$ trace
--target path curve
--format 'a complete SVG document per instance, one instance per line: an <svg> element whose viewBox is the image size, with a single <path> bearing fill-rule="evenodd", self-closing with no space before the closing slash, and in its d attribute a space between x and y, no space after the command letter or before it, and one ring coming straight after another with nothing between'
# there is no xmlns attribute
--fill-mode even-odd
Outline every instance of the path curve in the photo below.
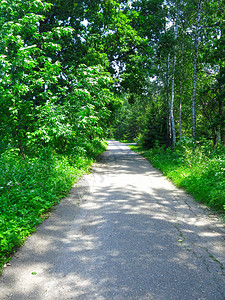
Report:
<svg viewBox="0 0 225 300"><path fill-rule="evenodd" d="M48 299L152 299L156 300L225 299L225 232L224 223L206 208L195 203L191 197L175 187L157 170L151 166L147 160L129 149L128 145L113 141L109 141L108 149L101 157L100 162L94 166L92 173L83 177L72 189L69 196L62 201L53 212L50 218L37 228L37 232L28 239L24 247L19 250L0 278L0 299Z"/></svg>

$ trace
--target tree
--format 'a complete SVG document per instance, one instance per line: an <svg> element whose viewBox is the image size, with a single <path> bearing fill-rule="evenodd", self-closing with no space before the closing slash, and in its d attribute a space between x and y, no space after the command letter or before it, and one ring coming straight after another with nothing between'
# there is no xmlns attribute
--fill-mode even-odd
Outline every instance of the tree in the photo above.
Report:
<svg viewBox="0 0 225 300"><path fill-rule="evenodd" d="M58 6L62 1L57 2L52 6L40 1L10 1L2 3L2 15L0 33L1 42L0 47L0 61L1 73L0 92L1 136L7 146L19 148L23 157L30 151L35 151L41 147L50 146L58 151L62 151L80 141L91 140L97 137L102 138L113 118L113 112L118 106L112 92L113 82L112 78L102 66L82 67L77 65L78 61L70 63L64 47L65 41L72 41L74 29L67 25L61 24L60 15L56 15ZM53 18L51 12L55 13Z"/></svg>
<svg viewBox="0 0 225 300"><path fill-rule="evenodd" d="M173 109L174 107L174 80L176 64L176 46L175 44L173 59L172 71L171 82L171 94L170 111L170 119L171 123L172 137L172 149L173 151L175 146L176 140L176 134L175 125ZM174 30L174 36L175 42L176 44L177 36L177 24L175 19Z"/></svg>
<svg viewBox="0 0 225 300"><path fill-rule="evenodd" d="M192 106L192 136L194 140L195 142L196 140L196 98L197 80L197 61L198 53L199 35L199 31L201 15L202 5L202 0L199 0L198 5L197 15L195 32L194 49L194 59L193 78L193 87Z"/></svg>
<svg viewBox="0 0 225 300"><path fill-rule="evenodd" d="M38 30L38 22L43 19L42 13L49 9L49 5L40 1L33 1L32 3L28 1L6 1L1 3L1 12L3 17L1 19L0 37L1 41L0 46L0 57L1 79L0 90L1 104L1 135L4 140L10 141L11 145L20 149L21 154L24 156L24 149L26 145L27 132L33 130L35 115L35 102L44 100L50 93L49 86L55 82L60 72L60 66L58 62L53 63L45 54L45 50L38 47L38 41L40 37ZM52 43L51 38L51 33L49 33L44 44L45 47L57 51L58 45ZM34 91L41 86L43 90L43 84L46 88L38 96Z"/></svg>

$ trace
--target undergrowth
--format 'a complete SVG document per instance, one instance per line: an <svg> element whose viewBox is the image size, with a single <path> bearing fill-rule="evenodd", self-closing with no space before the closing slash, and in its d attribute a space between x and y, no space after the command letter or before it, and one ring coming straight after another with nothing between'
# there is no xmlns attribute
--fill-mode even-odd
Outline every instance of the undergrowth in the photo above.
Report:
<svg viewBox="0 0 225 300"><path fill-rule="evenodd" d="M38 157L30 157L22 158L17 149L6 151L0 157L0 256L0 273L4 264L10 259L9 257L17 247L21 245L30 234L35 231L36 226L42 222L48 215L48 213L54 204L58 203L62 197L66 195L72 186L84 173L88 171L94 159L106 149L106 144L101 142L95 142L91 145L88 145L84 151L79 153L67 155L60 155L50 148L42 150Z"/></svg>
<svg viewBox="0 0 225 300"><path fill-rule="evenodd" d="M196 147L194 151L192 145L184 141L184 142L178 144L175 150L172 152L170 148L166 149L157 146L149 150L144 149L138 146L131 146L131 148L149 159L153 166L160 170L177 186L185 189L189 193L193 195L196 200L207 205L215 210L219 213L225 214L225 149L222 145L215 148L207 144L203 144Z"/></svg>

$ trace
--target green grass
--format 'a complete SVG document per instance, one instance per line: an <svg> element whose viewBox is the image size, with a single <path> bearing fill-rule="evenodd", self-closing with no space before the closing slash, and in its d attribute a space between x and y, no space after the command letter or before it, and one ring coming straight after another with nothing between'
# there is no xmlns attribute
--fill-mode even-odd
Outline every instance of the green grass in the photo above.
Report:
<svg viewBox="0 0 225 300"><path fill-rule="evenodd" d="M95 158L106 149L106 144L101 142L93 142L82 155L71 155L67 156L58 154L54 151L50 149L43 150L38 157L29 158L23 159L16 150L7 151L1 155L0 160L0 240L0 273L4 264L16 248L20 246L31 233L35 231L36 226L42 222L48 215L50 210L54 204L58 203L62 197L66 195L72 186L82 175L88 171Z"/></svg>
<svg viewBox="0 0 225 300"><path fill-rule="evenodd" d="M122 139L118 141L121 141L119 142L126 143L134 143L134 140L128 139Z"/></svg>
<svg viewBox="0 0 225 300"><path fill-rule="evenodd" d="M190 147L180 144L173 153L169 148L165 150L159 147L149 150L144 149L138 146L131 146L131 148L149 159L153 166L160 170L177 186L185 189L189 193L198 201L207 205L223 215L225 214L225 148L223 147L214 148L204 145L197 147L194 153Z"/></svg>

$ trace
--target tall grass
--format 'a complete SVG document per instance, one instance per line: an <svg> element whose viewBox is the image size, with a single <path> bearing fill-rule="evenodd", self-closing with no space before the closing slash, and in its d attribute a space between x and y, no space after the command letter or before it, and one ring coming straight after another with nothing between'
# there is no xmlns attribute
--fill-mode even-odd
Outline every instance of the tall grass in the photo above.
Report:
<svg viewBox="0 0 225 300"><path fill-rule="evenodd" d="M155 148L148 150L136 146L132 146L133 149L140 152L144 156L149 159L153 166L159 169L176 185L185 189L189 193L193 195L196 200L205 204L223 214L225 213L225 148L221 145L215 148L206 143L205 143L194 148L192 143L184 140L184 141L178 144L174 152L172 152L169 148L165 150L157 145Z"/></svg>
<svg viewBox="0 0 225 300"><path fill-rule="evenodd" d="M29 235L35 231L35 227L42 222L46 215L53 205L59 202L61 198L67 194L74 182L86 172L87 172L96 156L105 150L106 144L99 142L95 142L88 146L86 151L81 154L69 155L60 155L51 149L43 149L38 157L29 158L23 159L16 149L4 152L0 158L0 270L16 247L20 246Z"/></svg>

